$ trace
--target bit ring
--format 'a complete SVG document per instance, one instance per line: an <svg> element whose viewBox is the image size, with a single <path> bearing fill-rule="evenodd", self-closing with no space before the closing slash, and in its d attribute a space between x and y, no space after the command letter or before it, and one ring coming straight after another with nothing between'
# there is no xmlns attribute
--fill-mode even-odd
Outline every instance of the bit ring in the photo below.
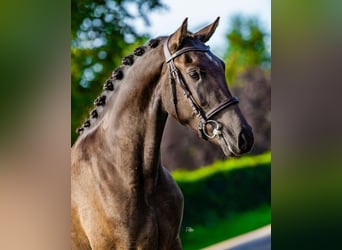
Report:
<svg viewBox="0 0 342 250"><path fill-rule="evenodd" d="M220 123L214 120L207 120L209 121L205 121L202 126L202 130L204 134L207 138L212 139L216 137L216 136L220 136L222 133L221 129L222 127ZM209 134L206 129L206 125L209 124L213 124L215 126L213 130L212 135L209 135Z"/></svg>

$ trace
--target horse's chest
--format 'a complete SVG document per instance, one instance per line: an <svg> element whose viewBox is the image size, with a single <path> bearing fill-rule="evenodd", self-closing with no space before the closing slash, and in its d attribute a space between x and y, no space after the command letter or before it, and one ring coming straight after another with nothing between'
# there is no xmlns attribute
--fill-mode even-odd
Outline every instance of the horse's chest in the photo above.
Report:
<svg viewBox="0 0 342 250"><path fill-rule="evenodd" d="M158 238L159 234L158 221L156 215L153 210L151 210L146 213L145 213L143 218L139 215L135 218L138 222L137 227L137 231L132 235L133 237L136 241L137 242L136 247L139 249L157 249L158 247L158 243L159 239Z"/></svg>
<svg viewBox="0 0 342 250"><path fill-rule="evenodd" d="M179 232L179 227L181 222L183 206L183 197L177 185L172 181L161 182L159 187L157 189L158 191L141 200L141 202L134 205L127 216L130 222L129 224L130 238L135 240L137 249L168 249L167 245L176 238Z"/></svg>

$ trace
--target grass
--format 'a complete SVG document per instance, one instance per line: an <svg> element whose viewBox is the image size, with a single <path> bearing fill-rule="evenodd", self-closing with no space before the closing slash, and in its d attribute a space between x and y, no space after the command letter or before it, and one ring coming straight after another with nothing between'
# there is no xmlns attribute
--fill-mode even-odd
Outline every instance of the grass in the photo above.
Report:
<svg viewBox="0 0 342 250"><path fill-rule="evenodd" d="M265 205L254 210L236 214L236 215L225 218L216 222L215 224L209 225L205 227L201 226L189 226L185 228L182 228L181 237L184 250L197 250L228 239L239 235L256 229L271 223L271 211L269 206Z"/></svg>

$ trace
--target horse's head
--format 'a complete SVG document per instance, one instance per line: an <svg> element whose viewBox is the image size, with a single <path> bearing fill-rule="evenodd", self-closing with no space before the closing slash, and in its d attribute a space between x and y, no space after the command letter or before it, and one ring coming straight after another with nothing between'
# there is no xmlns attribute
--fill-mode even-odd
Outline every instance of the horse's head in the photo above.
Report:
<svg viewBox="0 0 342 250"><path fill-rule="evenodd" d="M238 155L248 152L251 148L253 144L253 135L251 127L247 123L238 106L238 99L232 96L227 86L225 75L225 67L224 62L210 52L208 47L204 43L208 41L217 27L219 18L217 18L215 22L195 33L187 32L187 18L183 23L179 29L164 41L164 54L166 59L167 69L164 71L167 76L163 82L162 89L162 97L165 110L181 123L191 128L196 131L205 139L210 140L220 145L226 156Z"/></svg>

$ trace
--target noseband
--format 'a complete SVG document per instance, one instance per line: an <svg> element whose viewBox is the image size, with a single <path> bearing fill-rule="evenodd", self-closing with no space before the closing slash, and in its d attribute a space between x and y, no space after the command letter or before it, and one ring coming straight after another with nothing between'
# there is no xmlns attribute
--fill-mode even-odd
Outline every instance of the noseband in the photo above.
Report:
<svg viewBox="0 0 342 250"><path fill-rule="evenodd" d="M172 90L173 94L173 100L175 107L176 111L176 115L178 116L177 107L177 101L175 91L175 87L174 83L175 81L181 86L188 101L194 112L198 117L200 121L198 128L201 134L204 139L212 139L222 134L222 126L219 122L212 119L211 118L218 113L224 109L230 106L239 102L237 97L233 97L220 104L216 107L206 112L198 105L191 92L188 86L184 81L180 73L173 62L174 58L175 58L184 53L191 51L207 52L210 51L209 46L204 45L204 44L198 47L185 47L177 51L173 54L169 53L168 44L169 38L165 39L163 46L164 53L171 77ZM212 133L207 132L207 127L208 123L214 127Z"/></svg>

